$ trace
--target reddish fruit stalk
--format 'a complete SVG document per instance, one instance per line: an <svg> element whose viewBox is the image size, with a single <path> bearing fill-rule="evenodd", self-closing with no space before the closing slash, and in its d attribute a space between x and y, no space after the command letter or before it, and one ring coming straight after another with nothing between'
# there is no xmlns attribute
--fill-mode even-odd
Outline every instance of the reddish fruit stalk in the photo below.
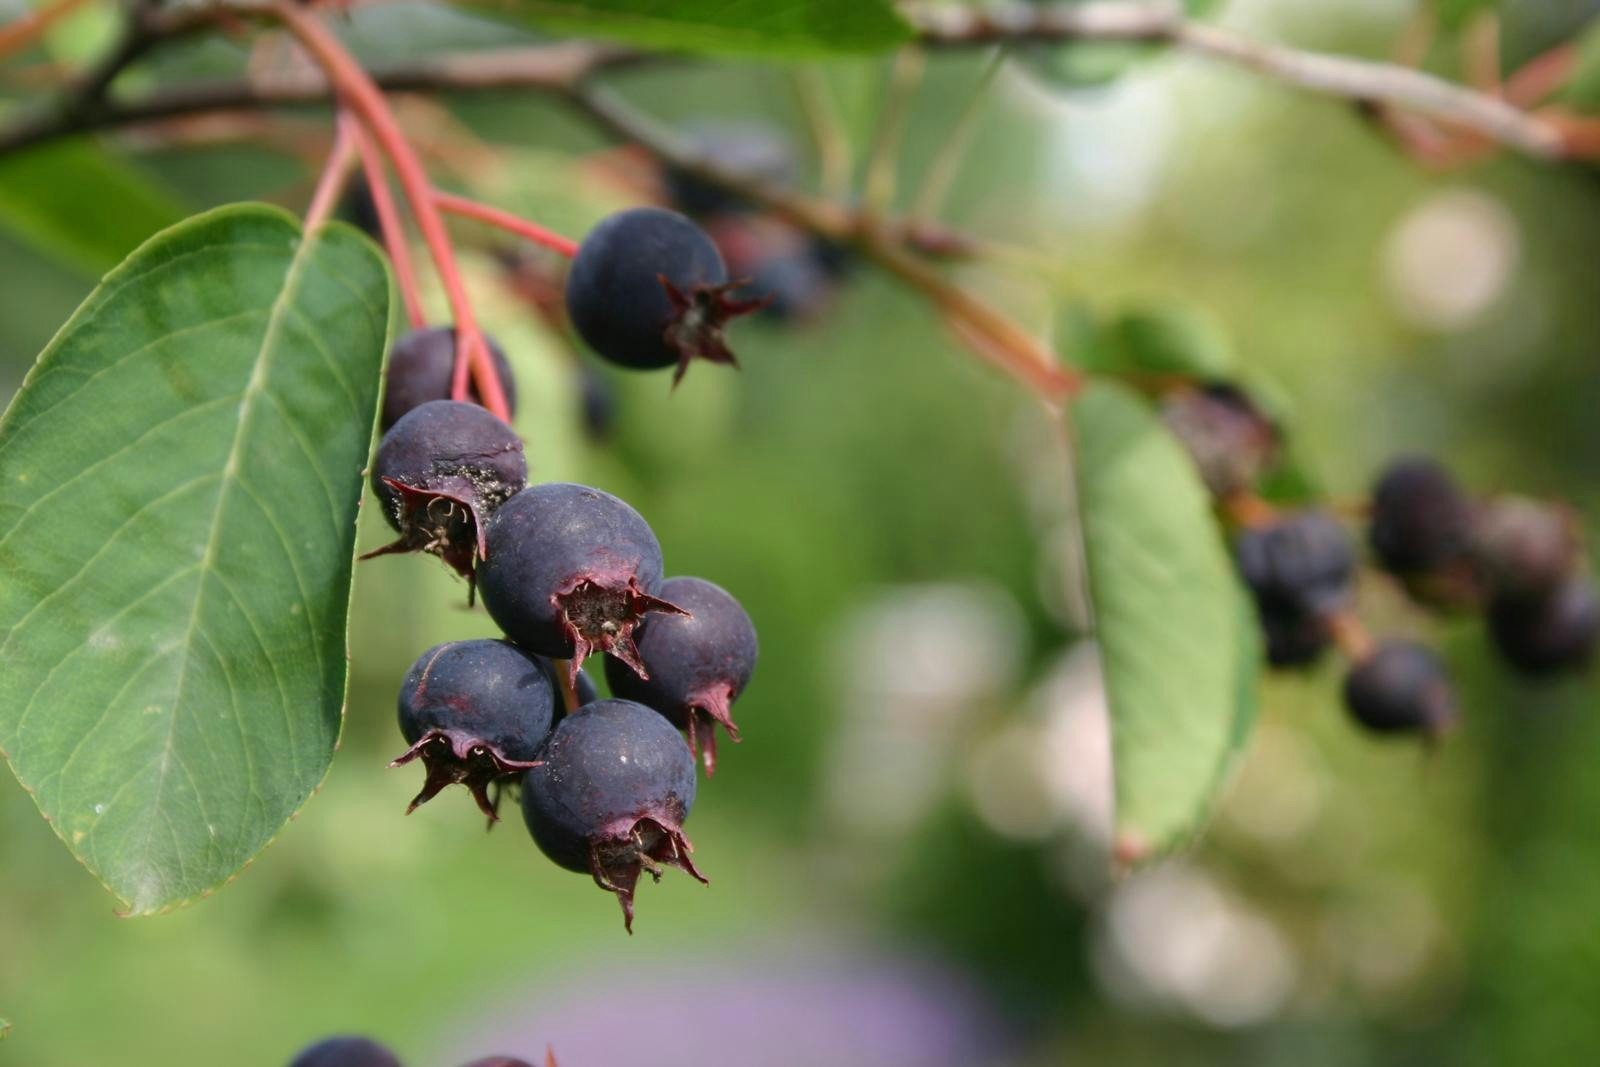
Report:
<svg viewBox="0 0 1600 1067"><path fill-rule="evenodd" d="M475 219L507 231L570 258L577 253L579 243L513 214L476 201L435 190L434 201L441 210L464 217Z"/></svg>
<svg viewBox="0 0 1600 1067"><path fill-rule="evenodd" d="M341 116L334 141L318 181L304 220L304 227L308 233L326 222L331 216L335 206L347 183L351 165L354 160L351 125Z"/></svg>
<svg viewBox="0 0 1600 1067"><path fill-rule="evenodd" d="M450 303L457 335L458 359L452 387L453 398L464 401L469 397L469 371L488 410L508 422L510 415L504 392L480 331L455 261L454 253L423 168L376 84L339 42L315 17L288 1L273 6L274 15L289 29L323 70L338 93L359 116L392 163L437 268Z"/></svg>
<svg viewBox="0 0 1600 1067"><path fill-rule="evenodd" d="M424 328L427 322L403 227L385 174L382 156L358 120L342 111L340 122L350 128L353 140L361 156L364 173L385 246L391 261L412 330Z"/></svg>
<svg viewBox="0 0 1600 1067"><path fill-rule="evenodd" d="M53 24L84 4L85 0L54 0L54 2L0 27L0 58L6 57L30 45L40 39Z"/></svg>

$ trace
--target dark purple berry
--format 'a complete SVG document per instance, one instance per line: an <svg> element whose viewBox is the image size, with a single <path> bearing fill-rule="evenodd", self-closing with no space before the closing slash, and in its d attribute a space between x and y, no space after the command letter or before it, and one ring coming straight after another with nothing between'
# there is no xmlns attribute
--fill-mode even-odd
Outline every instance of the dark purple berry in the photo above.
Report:
<svg viewBox="0 0 1600 1067"><path fill-rule="evenodd" d="M1496 646L1515 669L1527 675L1543 676L1580 668L1590 661L1600 635L1600 599L1592 581L1577 577L1569 579L1545 596L1532 598L1500 597L1491 600L1488 612L1489 632Z"/></svg>
<svg viewBox="0 0 1600 1067"><path fill-rule="evenodd" d="M525 486L527 474L522 442L509 426L477 404L444 400L426 402L401 418L383 437L372 466L371 483L390 525L401 534L398 540L362 558L398 552L424 551L436 555L463 576L472 579L474 557L481 558L485 550L484 524L490 513Z"/></svg>
<svg viewBox="0 0 1600 1067"><path fill-rule="evenodd" d="M479 639L436 645L416 661L402 684L398 701L399 728L410 748L390 765L400 766L420 758L428 771L423 788L407 808L408 814L450 784L463 783L492 823L497 811L487 792L489 784L535 766L539 751L550 731L559 700L546 662L504 641Z"/></svg>
<svg viewBox="0 0 1600 1067"><path fill-rule="evenodd" d="M1265 640L1265 650L1268 663L1275 668L1285 669L1308 666L1315 662L1331 644L1332 636L1324 617L1289 606L1258 602L1258 612Z"/></svg>
<svg viewBox="0 0 1600 1067"><path fill-rule="evenodd" d="M644 674L632 635L647 612L683 612L658 596L663 567L660 546L645 520L623 501L603 491L571 483L546 483L527 488L500 507L486 528L488 552L477 573L484 604L496 623L513 641L543 656L570 660L573 679L582 660L594 652L609 652Z"/></svg>
<svg viewBox="0 0 1600 1067"><path fill-rule="evenodd" d="M544 748L543 765L526 772L522 797L524 817L535 842L548 858L566 869L590 874L599 886L618 895L630 933L635 889L641 870L659 880L662 866L674 866L705 882L690 858L693 848L681 830L695 800L695 758L677 731L659 713L634 702L612 699L589 704L560 721Z"/></svg>
<svg viewBox="0 0 1600 1067"><path fill-rule="evenodd" d="M739 732L730 715L731 706L747 685L757 660L757 632L740 603L717 585L699 578L677 576L662 583L660 595L690 613L686 616L662 615L645 621L637 636L638 654L649 675L645 679L615 660L607 660L606 673L614 696L651 706L679 728L688 730L690 748L698 753L703 745L707 774L715 770L715 726L720 723L734 741L739 741Z"/></svg>
<svg viewBox="0 0 1600 1067"><path fill-rule="evenodd" d="M687 138L700 156L737 173L770 183L788 185L795 181L796 161L793 144L781 130L768 123L746 122L705 122L693 124L686 130ZM737 194L677 168L668 167L664 176L668 199L684 213L701 217L746 211L751 205Z"/></svg>
<svg viewBox="0 0 1600 1067"><path fill-rule="evenodd" d="M1484 583L1494 599L1529 600L1545 597L1564 584L1578 567L1581 547L1577 521L1568 507L1516 497L1499 497L1483 503L1475 512L1472 552Z"/></svg>
<svg viewBox="0 0 1600 1067"><path fill-rule="evenodd" d="M1380 733L1419 733L1434 738L1450 728L1456 719L1456 704L1442 662L1430 649L1409 642L1389 641L1378 646L1369 657L1353 667L1346 676L1343 693L1346 707L1357 722L1372 731Z"/></svg>
<svg viewBox="0 0 1600 1067"><path fill-rule="evenodd" d="M1308 614L1319 614L1342 607L1349 599L1355 567L1354 551L1346 532L1333 517L1322 511L1303 511L1287 515L1264 526L1243 530L1235 540L1235 552L1241 574L1260 605L1275 605Z"/></svg>
<svg viewBox="0 0 1600 1067"><path fill-rule="evenodd" d="M1375 555L1386 570L1398 574L1437 571L1465 559L1472 535L1472 505L1445 467L1428 458L1405 458L1391 463L1381 475L1372 492L1369 539Z"/></svg>
<svg viewBox="0 0 1600 1067"><path fill-rule="evenodd" d="M289 1067L400 1067L400 1062L394 1054L381 1045L367 1038L356 1036L339 1036L320 1041L301 1051L291 1062Z"/></svg>
<svg viewBox="0 0 1600 1067"><path fill-rule="evenodd" d="M1177 392L1162 405L1161 418L1190 454L1211 494L1222 497L1252 488L1261 475L1276 460L1281 442L1278 428L1242 390L1222 382Z"/></svg>
<svg viewBox="0 0 1600 1067"><path fill-rule="evenodd" d="M732 364L737 362L724 341L724 327L731 318L758 309L764 301L732 299L730 293L739 283L729 283L722 259L709 237L687 217L657 208L639 208L615 213L598 224L584 240L572 262L566 285L567 312L576 331L599 356L633 370L677 366L673 381L680 380L693 358Z"/></svg>
<svg viewBox="0 0 1600 1067"><path fill-rule="evenodd" d="M392 348L388 360L384 401L380 425L385 433L403 416L426 402L450 398L456 355L456 332L453 327L435 326L411 331L400 338ZM514 414L516 409L516 390L514 378L504 352L492 339L485 337L489 352L496 369L510 411ZM471 387L472 401L481 405L482 400L474 382Z"/></svg>

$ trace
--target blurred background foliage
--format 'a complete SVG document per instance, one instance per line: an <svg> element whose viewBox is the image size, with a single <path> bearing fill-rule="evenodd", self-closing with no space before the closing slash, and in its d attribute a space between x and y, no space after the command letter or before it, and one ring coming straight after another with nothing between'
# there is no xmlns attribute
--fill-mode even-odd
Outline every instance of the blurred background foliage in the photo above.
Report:
<svg viewBox="0 0 1600 1067"><path fill-rule="evenodd" d="M539 858L515 818L485 837L478 813L453 794L403 819L416 775L384 768L400 748L391 710L400 675L424 646L493 629L440 567L386 558L358 570L346 738L325 787L275 844L218 897L159 919L122 922L13 785L0 791L0 1011L14 1023L0 1061L39 1067L281 1062L312 1037L351 1029L383 1037L420 1065L554 1046L566 1067L698 1064L1342 1064L1579 1062L1600 1040L1600 926L1591 913L1600 874L1600 731L1593 679L1536 687L1506 677L1472 622L1431 623L1378 580L1362 586L1361 611L1379 629L1428 635L1451 654L1466 726L1436 753L1372 741L1347 725L1337 701L1338 667L1267 680L1257 732L1205 838L1189 852L1123 881L1108 877L1106 727L1094 656L1083 642L1065 461L1035 405L969 358L918 298L864 269L810 322L739 326L742 374L699 367L674 394L663 376L610 376L616 415L604 442L584 433L572 354L508 290L492 256L471 259L488 326L514 357L534 477L592 482L634 502L661 535L670 573L706 573L741 597L760 627L764 658L739 711L747 741L727 751L688 825L712 888L675 877L642 890L636 936L624 936L611 898ZM1600 520L1600 387L1593 251L1600 243L1600 187L1592 170L1506 159L1438 176L1405 159L1350 107L1296 95L1239 72L1166 55L1091 88L1015 62L994 78L949 205L950 220L1023 253L960 269L961 278L1046 335L1068 314L1168 313L1206 322L1286 414L1298 455L1333 500L1359 498L1377 464L1397 450L1440 454L1475 488L1558 495ZM0 391L8 394L104 266L173 214L251 197L302 206L314 173L281 143L178 144L135 135L0 163ZM573 234L638 191L593 178L601 141L556 104L508 93L447 102L453 120L414 105L411 116L441 132L435 165L446 179ZM804 131L784 67L694 61L610 75L621 92L667 121L752 117ZM1231 0L1216 16L1261 37L1381 57L1412 12L1404 1ZM518 32L418 4L354 13L346 32L369 59L507 42ZM982 54L935 54L910 114L900 168L907 201L990 62ZM1503 48L1512 63L1576 32L1597 5L1546 0L1508 5ZM863 59L820 67L858 147L871 135L888 65ZM249 53L215 37L165 53L147 78L237 72ZM96 224L62 239L43 213L13 207L26 178ZM91 52L108 28L91 11L51 41L62 57ZM308 109L276 128L290 143L322 118ZM1431 58L1450 74L1459 59L1448 37Z"/></svg>

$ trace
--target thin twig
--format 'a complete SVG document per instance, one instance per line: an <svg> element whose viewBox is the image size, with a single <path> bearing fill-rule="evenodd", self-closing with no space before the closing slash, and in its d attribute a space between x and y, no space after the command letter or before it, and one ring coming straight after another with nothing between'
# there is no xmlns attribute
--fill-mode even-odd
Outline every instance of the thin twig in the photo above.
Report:
<svg viewBox="0 0 1600 1067"><path fill-rule="evenodd" d="M919 48L904 48L896 55L891 68L884 102L869 149L863 185L864 211L869 218L882 219L891 209L897 183L897 166L906 123L925 64L925 57Z"/></svg>
<svg viewBox="0 0 1600 1067"><path fill-rule="evenodd" d="M933 161L926 171L923 181L907 216L915 222L934 219L940 211L964 159L991 87L1004 62L1004 50L995 47L987 60L977 83L964 103L961 111L945 136Z"/></svg>
<svg viewBox="0 0 1600 1067"><path fill-rule="evenodd" d="M1006 3L981 7L914 5L908 11L924 42L949 46L1024 40L1118 40L1156 42L1247 69L1291 86L1361 102L1401 107L1474 131L1540 159L1560 157L1564 145L1558 129L1500 99L1425 73L1392 64L1320 53L1256 41L1214 24L1186 20L1178 4L1091 2L1071 6Z"/></svg>
<svg viewBox="0 0 1600 1067"><path fill-rule="evenodd" d="M834 199L845 198L849 193L853 167L850 140L839 114L837 105L825 76L817 66L807 65L792 68L790 78L800 110L806 122L818 159L820 187L824 195Z"/></svg>

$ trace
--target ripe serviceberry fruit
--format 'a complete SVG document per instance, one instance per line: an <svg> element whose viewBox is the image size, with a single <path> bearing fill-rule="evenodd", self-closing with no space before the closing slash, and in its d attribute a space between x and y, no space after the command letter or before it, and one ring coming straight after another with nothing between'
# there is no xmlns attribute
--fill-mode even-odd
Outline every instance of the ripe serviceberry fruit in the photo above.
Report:
<svg viewBox="0 0 1600 1067"><path fill-rule="evenodd" d="M414 330L401 337L391 349L386 372L386 386L380 426L385 433L404 415L428 401L449 399L456 356L456 334L453 327L435 326ZM510 411L514 414L516 407L515 381L503 351L492 339L484 337ZM475 403L483 403L475 384L471 384L471 398Z"/></svg>
<svg viewBox="0 0 1600 1067"><path fill-rule="evenodd" d="M383 1046L367 1038L356 1036L341 1036L322 1040L301 1051L291 1062L289 1067L400 1067L400 1062L396 1056Z"/></svg>
<svg viewBox="0 0 1600 1067"><path fill-rule="evenodd" d="M1235 540L1235 551L1241 574L1259 603L1275 603L1314 614L1341 607L1349 599L1355 566L1354 550L1342 526L1326 512L1303 511L1280 518L1267 525L1243 530Z"/></svg>
<svg viewBox="0 0 1600 1067"><path fill-rule="evenodd" d="M685 132L688 140L701 156L742 175L780 185L793 184L796 173L796 159L793 144L781 130L765 123L748 122L703 122L690 125ZM745 211L751 206L739 195L678 168L668 167L664 175L667 197L680 210L690 215L707 216Z"/></svg>
<svg viewBox="0 0 1600 1067"><path fill-rule="evenodd" d="M1417 457L1395 460L1385 469L1372 491L1370 543L1383 568L1397 574L1434 571L1460 560L1469 547L1472 531L1472 505L1447 470L1431 459Z"/></svg>
<svg viewBox="0 0 1600 1067"><path fill-rule="evenodd" d="M502 505L490 521L486 532L488 551L477 572L484 604L496 623L513 641L541 655L570 660L574 680L581 661L594 651L609 652L643 674L648 673L638 657L633 633L647 612L684 612L658 595L663 567L660 546L646 521L623 501L598 489L567 483L546 483L527 488Z"/></svg>
<svg viewBox="0 0 1600 1067"><path fill-rule="evenodd" d="M1382 733L1421 733L1429 737L1437 737L1453 725L1456 715L1455 700L1441 661L1432 651L1422 646L1402 641L1390 641L1382 644L1366 659L1352 667L1345 679L1343 694L1347 709L1360 724L1372 731Z"/></svg>
<svg viewBox="0 0 1600 1067"><path fill-rule="evenodd" d="M690 613L684 616L663 615L647 620L639 629L636 648L649 676L643 678L615 660L607 660L606 673L614 696L651 706L679 728L688 730L690 749L698 753L703 745L707 774L714 772L716 751L715 724L721 724L735 742L739 740L738 729L730 717L730 708L750 680L757 658L757 635L752 622L737 600L717 585L699 578L678 576L661 583L660 595Z"/></svg>
<svg viewBox="0 0 1600 1067"><path fill-rule="evenodd" d="M549 733L559 700L546 662L504 641L479 639L441 644L427 651L414 664L402 684L397 704L400 732L411 747L390 766L400 766L420 758L427 770L424 786L407 809L408 814L450 784L463 783L492 823L497 817L486 787L502 778L537 766L537 754Z"/></svg>
<svg viewBox="0 0 1600 1067"><path fill-rule="evenodd" d="M1174 393L1163 405L1160 417L1189 452L1210 492L1221 498L1251 488L1277 457L1281 442L1278 428L1242 390L1225 383L1215 383Z"/></svg>
<svg viewBox="0 0 1600 1067"><path fill-rule="evenodd" d="M1258 612L1265 640L1265 653L1269 665L1276 668L1290 668L1308 666L1316 661L1332 642L1332 635L1323 616L1281 603L1257 601Z"/></svg>
<svg viewBox="0 0 1600 1067"><path fill-rule="evenodd" d="M579 413L585 435L592 442L603 443L610 439L616 420L617 400L614 387L608 378L585 361L578 368Z"/></svg>
<svg viewBox="0 0 1600 1067"><path fill-rule="evenodd" d="M1488 612L1489 632L1496 646L1515 669L1527 675L1542 676L1582 667L1592 658L1600 633L1600 599L1592 581L1574 576L1543 597L1523 598L1502 595L1491 600Z"/></svg>
<svg viewBox="0 0 1600 1067"><path fill-rule="evenodd" d="M1472 551L1481 576L1493 599L1529 600L1545 597L1564 584L1578 567L1581 546L1577 520L1567 507L1519 497L1500 497L1485 502L1477 510L1473 528Z"/></svg>
<svg viewBox="0 0 1600 1067"><path fill-rule="evenodd" d="M422 551L434 554L470 580L473 575L473 560L485 553L484 522L497 507L525 487L527 474L522 442L508 425L477 404L437 399L423 404L402 417L383 437L372 466L371 483L389 522L401 535L394 543L367 554L364 558L399 552Z"/></svg>
<svg viewBox="0 0 1600 1067"><path fill-rule="evenodd" d="M673 382L679 381L693 358L737 364L723 337L728 320L762 307L764 300L737 300L729 294L742 283L728 281L724 263L710 237L683 215L656 208L639 208L612 214L588 233L572 262L566 285L567 312L576 331L599 356L627 368L648 369L677 365Z"/></svg>
<svg viewBox="0 0 1600 1067"><path fill-rule="evenodd" d="M690 858L693 848L681 831L695 798L695 759L680 735L660 714L636 702L612 699L589 704L560 721L543 750L543 765L526 772L522 796L523 814L534 841L545 855L565 869L589 873L599 886L616 894L631 933L634 892L641 869L659 880L662 865L676 867L705 882Z"/></svg>

